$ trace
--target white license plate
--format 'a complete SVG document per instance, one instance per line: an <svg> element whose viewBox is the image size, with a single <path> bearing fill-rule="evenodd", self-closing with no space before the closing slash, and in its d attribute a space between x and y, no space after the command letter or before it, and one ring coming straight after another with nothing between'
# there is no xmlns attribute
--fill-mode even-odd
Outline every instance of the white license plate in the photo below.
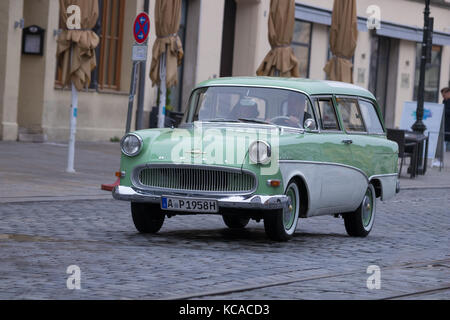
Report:
<svg viewBox="0 0 450 320"><path fill-rule="evenodd" d="M218 213L219 211L218 202L214 200L198 199L194 199L190 198L188 199L184 198L168 197L162 197L161 202L161 210L174 211L190 212L201 213Z"/></svg>

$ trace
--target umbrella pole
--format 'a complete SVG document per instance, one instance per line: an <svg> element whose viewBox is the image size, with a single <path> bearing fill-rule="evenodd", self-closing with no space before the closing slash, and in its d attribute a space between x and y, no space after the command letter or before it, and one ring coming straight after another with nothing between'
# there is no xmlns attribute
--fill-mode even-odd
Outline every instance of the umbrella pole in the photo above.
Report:
<svg viewBox="0 0 450 320"><path fill-rule="evenodd" d="M164 128L165 126L166 103L166 90L167 92L166 83L166 53L163 53L160 60L160 100L159 98L160 103L159 107L158 124L158 128Z"/></svg>
<svg viewBox="0 0 450 320"><path fill-rule="evenodd" d="M73 82L72 83L71 91L72 95L71 99L70 126L70 134L68 152L68 156L67 167L66 171L69 173L75 173L74 166L75 145L76 133L77 118L78 108L78 92ZM72 61L73 50L72 46L71 53L71 59Z"/></svg>

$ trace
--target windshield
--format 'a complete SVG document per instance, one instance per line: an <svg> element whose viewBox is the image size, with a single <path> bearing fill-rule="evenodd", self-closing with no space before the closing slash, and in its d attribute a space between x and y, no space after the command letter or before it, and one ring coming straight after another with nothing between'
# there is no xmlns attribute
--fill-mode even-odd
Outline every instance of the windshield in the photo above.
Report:
<svg viewBox="0 0 450 320"><path fill-rule="evenodd" d="M308 98L303 94L298 92L280 89L251 87L215 87L200 88L196 90L191 97L188 109L183 119L183 123L191 123L196 121L215 122L229 122L262 123L299 128L303 128L304 121L310 118L314 119L312 108Z"/></svg>

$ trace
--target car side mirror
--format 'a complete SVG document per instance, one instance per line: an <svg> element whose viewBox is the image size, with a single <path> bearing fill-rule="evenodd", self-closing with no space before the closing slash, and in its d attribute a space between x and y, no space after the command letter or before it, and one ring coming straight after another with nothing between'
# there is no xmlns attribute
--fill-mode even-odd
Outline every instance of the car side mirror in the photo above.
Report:
<svg viewBox="0 0 450 320"><path fill-rule="evenodd" d="M304 125L305 130L309 131L316 130L317 128L317 127L316 123L314 119L309 118L305 120Z"/></svg>

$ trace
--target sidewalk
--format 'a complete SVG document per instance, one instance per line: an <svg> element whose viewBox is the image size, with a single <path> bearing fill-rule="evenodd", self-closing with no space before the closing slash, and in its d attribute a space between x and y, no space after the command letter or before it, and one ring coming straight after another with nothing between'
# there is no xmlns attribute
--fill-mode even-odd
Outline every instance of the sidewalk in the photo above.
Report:
<svg viewBox="0 0 450 320"><path fill-rule="evenodd" d="M67 145L50 143L42 144L7 142L0 142L0 203L68 200L111 199L111 193L101 190L101 184L111 184L115 182L115 172L119 170L120 160L120 148L118 143L76 143L75 168L78 173L70 174L65 172L67 160ZM447 152L445 167L441 172L438 168L428 169L425 176L418 175L415 179L410 179L406 172L408 165L404 165L401 180L401 190L418 189L450 188L450 152Z"/></svg>
<svg viewBox="0 0 450 320"><path fill-rule="evenodd" d="M444 159L444 168L440 171L437 167L432 168L428 167L425 175L417 175L414 179L410 179L410 176L407 171L409 164L405 162L403 166L402 173L400 178L400 182L401 190L422 189L431 189L446 188L450 189L450 152L446 152ZM428 160L428 166L433 161Z"/></svg>
<svg viewBox="0 0 450 320"><path fill-rule="evenodd" d="M0 203L11 202L19 202L91 199L111 199L111 193L100 190L102 184L113 184L116 180L115 173L120 169L120 147L118 143L77 143L75 157L75 174L66 173L68 145L49 143L41 144L10 142L0 142Z"/></svg>

